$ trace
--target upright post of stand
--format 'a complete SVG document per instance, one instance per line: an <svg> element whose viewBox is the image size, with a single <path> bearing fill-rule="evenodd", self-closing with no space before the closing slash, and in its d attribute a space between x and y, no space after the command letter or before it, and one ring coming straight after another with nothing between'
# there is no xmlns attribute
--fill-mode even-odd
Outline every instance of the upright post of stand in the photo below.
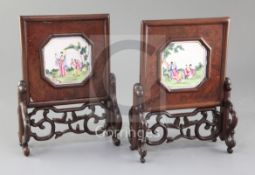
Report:
<svg viewBox="0 0 255 175"><path fill-rule="evenodd" d="M235 110L233 109L233 105L231 101L230 102L231 90L231 86L230 79L228 78L225 79L224 88L224 98L222 107L223 115L223 136L222 136L224 139L228 148L227 149L228 153L232 153L233 151L233 147L235 147L236 143L234 139L235 129L236 126L238 121Z"/></svg>

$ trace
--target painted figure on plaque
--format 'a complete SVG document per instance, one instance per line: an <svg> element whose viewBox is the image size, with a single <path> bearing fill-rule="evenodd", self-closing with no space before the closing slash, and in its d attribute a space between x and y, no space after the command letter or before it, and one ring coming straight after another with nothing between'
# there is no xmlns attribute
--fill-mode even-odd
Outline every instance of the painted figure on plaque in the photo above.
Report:
<svg viewBox="0 0 255 175"><path fill-rule="evenodd" d="M58 85L75 84L80 83L90 75L91 71L91 45L87 41L87 40L82 37L78 36L69 36L65 37L57 37L53 38L47 43L43 49L44 72L46 77L54 84Z"/></svg>
<svg viewBox="0 0 255 175"><path fill-rule="evenodd" d="M193 88L199 85L203 81L206 76L207 60L207 51L201 43L200 41L177 41L171 43L162 51L161 56L161 82L168 90L175 89L184 89Z"/></svg>

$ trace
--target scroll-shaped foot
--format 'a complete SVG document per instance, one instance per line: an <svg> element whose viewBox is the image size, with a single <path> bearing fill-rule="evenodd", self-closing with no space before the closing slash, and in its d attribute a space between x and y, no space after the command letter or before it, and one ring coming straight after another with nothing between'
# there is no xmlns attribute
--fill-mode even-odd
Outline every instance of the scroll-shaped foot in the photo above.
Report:
<svg viewBox="0 0 255 175"><path fill-rule="evenodd" d="M145 163L145 157L147 154L147 150L145 149L145 145L144 145L139 148L140 160L141 163Z"/></svg>
<svg viewBox="0 0 255 175"><path fill-rule="evenodd" d="M23 148L23 153L27 158L30 154L30 150L28 146L28 144L24 144L26 145L22 146Z"/></svg>
<svg viewBox="0 0 255 175"><path fill-rule="evenodd" d="M115 117L115 121L113 125L114 129L113 127L112 139L113 143L115 146L119 146L120 144L121 143L119 138L118 137L118 133L119 135L122 125L122 121L120 115L114 115L119 117Z"/></svg>
<svg viewBox="0 0 255 175"><path fill-rule="evenodd" d="M133 146L135 145L130 145L130 147L129 147L131 151L137 150L137 147Z"/></svg>
<svg viewBox="0 0 255 175"><path fill-rule="evenodd" d="M117 134L114 134L112 137L113 144L116 146L119 146L121 142L120 141L117 137Z"/></svg>
<svg viewBox="0 0 255 175"><path fill-rule="evenodd" d="M236 145L236 143L234 139L234 131L232 131L232 133L226 138L225 142L228 148L227 147L227 152L231 154L232 152L233 154L233 147L237 146Z"/></svg>

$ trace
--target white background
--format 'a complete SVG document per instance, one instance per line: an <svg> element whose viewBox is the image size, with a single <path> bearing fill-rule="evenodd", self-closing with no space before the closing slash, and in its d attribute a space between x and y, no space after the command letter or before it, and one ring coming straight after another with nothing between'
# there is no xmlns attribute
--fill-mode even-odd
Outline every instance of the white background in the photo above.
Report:
<svg viewBox="0 0 255 175"><path fill-rule="evenodd" d="M1 41L0 45L1 61L0 76L1 80L0 101L0 171L0 175L13 174L64 174L140 174L208 174L218 174L249 175L254 173L255 151L254 107L255 101L254 84L254 69L255 65L254 52L254 33L255 29L254 20L254 0L175 0L159 0L155 1L143 0L138 1L110 0L106 1L100 0L77 0L73 1L69 0L54 1L50 0L0 0L0 35ZM117 78L117 95L123 116L124 124L123 129L128 127L128 120L127 113L132 101L132 85L138 81L139 73L139 42L140 24L142 19L167 19L184 18L230 16L232 20L230 30L227 74L232 80L233 84L232 99L239 117L239 122L236 133L237 146L231 156L226 153L226 146L222 141L217 143L182 140L156 147L149 147L146 164L140 164L137 152L131 152L128 147L127 138L123 137L121 147L112 146L110 139L100 139L86 135L67 135L61 139L41 143L30 141L32 156L28 158L24 157L18 144L18 123L16 111L17 103L17 83L21 78L21 51L19 21L19 15L80 14L89 14L91 13L111 13L111 48L112 58L111 67Z"/></svg>
<svg viewBox="0 0 255 175"><path fill-rule="evenodd" d="M184 50L179 50L179 52L175 53L176 52L172 51L172 54L168 55L168 56L166 59L169 65L172 61L177 65L177 69L181 69L179 68L185 69L186 67L186 65L188 65L192 64L193 67L191 68L194 68L199 65L200 62L205 68L207 63L206 61L207 55L207 51L205 47L198 41L186 41L182 42L173 42L177 45L181 44ZM165 53L162 53L161 56L162 59L162 55Z"/></svg>

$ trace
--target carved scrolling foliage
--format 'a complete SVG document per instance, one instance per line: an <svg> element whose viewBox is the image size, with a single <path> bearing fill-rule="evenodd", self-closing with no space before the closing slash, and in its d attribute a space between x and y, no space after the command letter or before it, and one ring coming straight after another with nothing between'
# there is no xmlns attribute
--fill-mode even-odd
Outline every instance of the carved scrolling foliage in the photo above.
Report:
<svg viewBox="0 0 255 175"><path fill-rule="evenodd" d="M52 107L44 108L34 108L28 115L30 122L30 126L36 128L38 128L42 130L46 129L46 125L50 127L50 130L47 136L40 136L35 132L31 131L30 136L34 138L36 140L41 141L51 139L55 134L55 138L58 138L65 134L70 132L78 134L87 133L92 135L101 134L107 129L107 117L108 110L105 106L106 101L101 101L103 102L95 103L86 103L81 106L82 107L77 108L59 109L53 106ZM100 120L101 121L105 121L103 126L97 127L97 129L93 130L91 130L88 126L89 121L91 121L95 124L98 124ZM36 121L32 118L40 111L44 112L43 113L43 118L38 121ZM65 124L67 127L67 129L60 131L56 129L56 124ZM62 116L58 118L51 118L50 116L50 112L61 114ZM96 107L101 107L104 111L100 117L96 112ZM87 108L91 112L84 114L80 115L76 113L79 111L85 110ZM70 113L72 117L68 117L68 113ZM83 124L83 126L80 125L81 121Z"/></svg>
<svg viewBox="0 0 255 175"><path fill-rule="evenodd" d="M208 109L197 109L190 113L175 114L171 114L166 111L149 113L145 117L146 122L154 117L155 117L156 122L151 126L147 128L147 133L149 132L153 134L158 136L158 139L152 141L148 136L146 139L146 143L149 145L157 145L161 144L165 142L171 142L180 138L184 138L192 140L196 139L203 140L215 140L220 133L220 129L218 128L220 120L220 112L215 108ZM174 129L179 130L179 134L175 136L170 136L169 129ZM161 120L165 117L173 119L173 122L164 122ZM200 119L192 119L192 116L199 115L199 112L201 115ZM203 130L210 130L209 134L206 135L202 134ZM212 119L210 121L208 114L210 111L212 115ZM158 130L160 129L163 131L161 135L158 135ZM194 126L194 134L190 133L193 129Z"/></svg>

